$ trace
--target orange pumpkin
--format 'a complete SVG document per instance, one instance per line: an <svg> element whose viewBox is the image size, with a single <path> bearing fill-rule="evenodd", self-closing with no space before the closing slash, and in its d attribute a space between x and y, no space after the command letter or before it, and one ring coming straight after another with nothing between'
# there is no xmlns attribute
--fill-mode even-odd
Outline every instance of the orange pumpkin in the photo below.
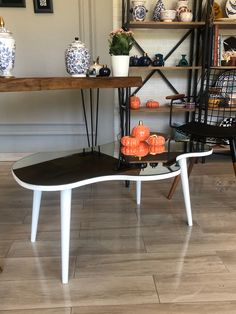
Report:
<svg viewBox="0 0 236 314"><path fill-rule="evenodd" d="M134 95L135 96L131 96L130 99L130 108L133 109L139 109L140 107L140 103L141 105L140 99L139 97Z"/></svg>
<svg viewBox="0 0 236 314"><path fill-rule="evenodd" d="M134 147L125 146L121 147L121 153L126 156L135 156L137 152L137 147Z"/></svg>
<svg viewBox="0 0 236 314"><path fill-rule="evenodd" d="M158 101L150 100L149 99L146 103L146 107L149 108L158 108L160 105Z"/></svg>
<svg viewBox="0 0 236 314"><path fill-rule="evenodd" d="M139 121L139 124L132 129L131 135L139 139L141 141L139 142L147 140L150 135L150 131L149 127L145 126L142 121Z"/></svg>
<svg viewBox="0 0 236 314"><path fill-rule="evenodd" d="M148 140L147 140L150 145L164 145L165 143L165 139L164 137L159 135L159 136L155 134L154 134L150 136L149 136Z"/></svg>
<svg viewBox="0 0 236 314"><path fill-rule="evenodd" d="M148 155L149 151L149 145L145 142L140 142L140 143L137 147L136 151L135 156L140 158L145 156Z"/></svg>
<svg viewBox="0 0 236 314"><path fill-rule="evenodd" d="M163 145L150 145L149 148L149 153L152 155L160 154L164 152L165 150L165 146Z"/></svg>
<svg viewBox="0 0 236 314"><path fill-rule="evenodd" d="M134 147L138 146L140 142L141 141L137 138L132 136L123 136L121 139L121 143L123 146Z"/></svg>

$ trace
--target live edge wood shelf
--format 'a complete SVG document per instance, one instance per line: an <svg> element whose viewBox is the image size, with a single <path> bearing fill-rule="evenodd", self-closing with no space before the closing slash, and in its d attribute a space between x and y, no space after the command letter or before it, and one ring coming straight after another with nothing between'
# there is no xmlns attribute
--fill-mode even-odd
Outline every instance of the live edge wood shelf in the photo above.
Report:
<svg viewBox="0 0 236 314"><path fill-rule="evenodd" d="M10 92L33 91L53 90L74 89L88 89L111 88L122 88L137 87L142 85L142 81L141 77L136 76L134 77L102 77L90 78L60 77L30 77L20 78L14 77L4 78L0 78L0 92Z"/></svg>

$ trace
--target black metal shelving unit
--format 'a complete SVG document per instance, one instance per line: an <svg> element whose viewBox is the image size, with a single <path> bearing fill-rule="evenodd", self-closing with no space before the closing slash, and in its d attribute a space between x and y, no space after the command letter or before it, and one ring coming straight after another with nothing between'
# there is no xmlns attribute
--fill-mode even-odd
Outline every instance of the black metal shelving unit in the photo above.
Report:
<svg viewBox="0 0 236 314"><path fill-rule="evenodd" d="M193 18L193 22L171 22L171 23L151 21L137 22L132 20L132 15L130 11L131 7L131 0L122 0L122 27L126 29L182 29L187 30L184 34L173 47L171 47L169 52L163 57L165 62L173 53L186 39L190 38L189 53L189 66L184 69L188 72L187 79L187 95L196 95L199 78L202 72L202 68L206 65L205 61L207 57L204 51L204 42L209 39L208 28L209 24L207 18L211 0L207 2L206 18L203 21L203 12L204 10L202 0L193 0L192 6ZM143 81L143 85L133 91L133 94L137 93L155 74L158 74L161 78L175 94L179 93L168 78L167 71L170 70L179 70L179 67L169 67L167 68L163 67L146 67L148 73ZM146 52L136 40L136 47L142 55Z"/></svg>

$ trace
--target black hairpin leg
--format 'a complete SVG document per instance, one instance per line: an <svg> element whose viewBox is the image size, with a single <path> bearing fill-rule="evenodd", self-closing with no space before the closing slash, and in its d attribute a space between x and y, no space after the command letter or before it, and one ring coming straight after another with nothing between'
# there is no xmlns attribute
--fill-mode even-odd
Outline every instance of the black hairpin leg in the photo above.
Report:
<svg viewBox="0 0 236 314"><path fill-rule="evenodd" d="M85 106L84 94L83 90L81 90L82 104L83 108L83 112L85 121L86 133L87 137L88 147L90 147L90 143L89 134L88 127L87 118Z"/></svg>
<svg viewBox="0 0 236 314"><path fill-rule="evenodd" d="M88 147L93 147L97 145L98 125L99 104L99 89L97 89L96 100L96 109L95 122L95 126L94 123L94 108L93 110L94 105L93 92L91 88L89 92L90 113L90 129L91 135L89 133L88 125L88 121L86 112L85 103L85 99L83 90L81 90L82 101L83 111L85 123L87 140L88 144ZM95 128L95 135L94 132L94 126ZM91 140L90 141L90 136L91 136Z"/></svg>
<svg viewBox="0 0 236 314"><path fill-rule="evenodd" d="M99 106L99 89L97 89L97 94L96 109L96 115L95 130L95 146L97 146L97 142L98 126L98 122Z"/></svg>
<svg viewBox="0 0 236 314"><path fill-rule="evenodd" d="M130 88L119 88L118 91L119 108L120 118L120 123L121 137L125 135L129 135L130 133L130 108L129 104L130 92Z"/></svg>
<svg viewBox="0 0 236 314"><path fill-rule="evenodd" d="M93 96L92 89L90 89L90 120L91 136L91 143L93 148L94 146L94 139L93 135L94 131L93 126Z"/></svg>

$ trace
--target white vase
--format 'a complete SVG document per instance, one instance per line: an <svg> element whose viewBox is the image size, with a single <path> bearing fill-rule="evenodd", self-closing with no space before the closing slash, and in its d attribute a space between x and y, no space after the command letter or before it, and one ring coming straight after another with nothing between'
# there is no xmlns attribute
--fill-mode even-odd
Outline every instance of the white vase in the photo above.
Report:
<svg viewBox="0 0 236 314"><path fill-rule="evenodd" d="M15 47L16 49L15 41L11 34L4 26L4 21L2 17L0 17L0 76L7 77L13 76L11 72L14 66L15 58Z"/></svg>
<svg viewBox="0 0 236 314"><path fill-rule="evenodd" d="M127 77L129 73L129 56L127 55L114 55L116 56L111 56L112 70L112 75L116 77Z"/></svg>

